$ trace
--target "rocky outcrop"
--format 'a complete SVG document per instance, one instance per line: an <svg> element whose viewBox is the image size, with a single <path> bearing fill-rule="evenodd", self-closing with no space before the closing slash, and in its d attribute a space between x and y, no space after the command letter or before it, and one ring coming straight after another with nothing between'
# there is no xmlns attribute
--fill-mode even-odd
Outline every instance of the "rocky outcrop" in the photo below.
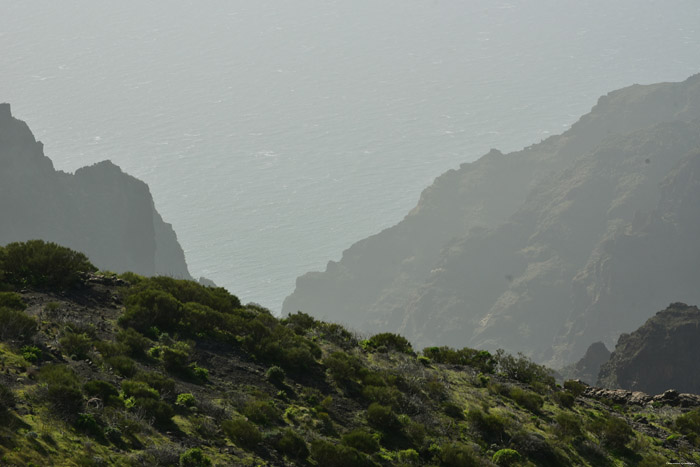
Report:
<svg viewBox="0 0 700 467"><path fill-rule="evenodd" d="M122 172L120 168L108 161L79 169L73 174L56 171L50 159L44 155L42 142L36 141L27 124L12 117L9 104L0 104L0 220L0 244L37 238L58 243L85 253L97 267L118 272L131 271L146 275L161 274L190 279L183 251L170 224L165 223L156 210L148 186L141 181Z"/></svg>
<svg viewBox="0 0 700 467"><path fill-rule="evenodd" d="M584 353L590 342L601 341L612 346L620 333L639 325L663 304L679 299L694 301L698 293L700 246L691 235L700 219L700 213L692 209L697 183L693 161L700 153L700 74L683 82L629 87L609 94L566 132L509 155L493 150L479 160L443 174L422 194L419 203L400 223L347 249L339 262L329 262L325 272L311 272L297 279L296 291L284 301L283 314L301 310L369 332L398 331L412 340L416 346L440 345L521 351L554 367L562 367ZM670 279L663 278L677 261L679 272ZM653 267L660 260L665 268Z"/></svg>
<svg viewBox="0 0 700 467"><path fill-rule="evenodd" d="M631 334L622 334L608 362L602 366L599 375L598 385L610 388L620 388L632 391L643 391L649 393L659 393L669 389L696 394L700 393L700 365L697 358L700 353L700 311L697 307L679 303L673 303L666 309L658 313Z"/></svg>
<svg viewBox="0 0 700 467"><path fill-rule="evenodd" d="M679 393L674 390L669 390L657 395L651 395L638 391L628 391L620 389L608 389L596 387L588 387L583 391L582 395L593 399L611 401L615 404L622 405L631 405L644 406L650 404L686 408L691 408L700 406L700 395L687 393Z"/></svg>

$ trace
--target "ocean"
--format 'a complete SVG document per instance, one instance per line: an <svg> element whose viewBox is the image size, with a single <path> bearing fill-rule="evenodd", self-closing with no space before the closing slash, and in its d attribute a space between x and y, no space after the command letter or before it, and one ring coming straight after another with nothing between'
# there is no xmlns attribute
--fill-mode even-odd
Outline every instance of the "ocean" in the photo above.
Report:
<svg viewBox="0 0 700 467"><path fill-rule="evenodd" d="M158 210L177 232L193 276L210 278L248 302L255 301L277 312L294 287L296 277L310 270L321 270L352 243L397 223L416 203L422 190L443 172L477 158L492 148L511 152L565 130L607 92L630 84L682 80L700 71L700 4L697 0L539 1L459 0L245 0L122 2L62 1L15 2L0 0L0 102L11 102L14 115L27 122L58 169L70 172L108 158L149 185Z"/></svg>

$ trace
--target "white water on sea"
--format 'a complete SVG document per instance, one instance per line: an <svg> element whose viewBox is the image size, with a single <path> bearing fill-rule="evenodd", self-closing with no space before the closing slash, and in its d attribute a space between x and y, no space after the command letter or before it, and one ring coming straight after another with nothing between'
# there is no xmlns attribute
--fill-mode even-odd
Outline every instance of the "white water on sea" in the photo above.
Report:
<svg viewBox="0 0 700 467"><path fill-rule="evenodd" d="M295 278L310 270L320 270L352 243L398 222L417 202L420 192L439 174L482 155L493 147L509 152L565 130L603 94L629 84L682 80L700 71L700 4L695 0L655 1L651 0L585 1L559 0L242 0L121 2L66 1L0 2L0 101L11 102L15 116L27 122L58 169L70 171L108 158L150 185L159 212L175 228L194 276L204 275L242 297L279 311L283 298L293 291Z"/></svg>

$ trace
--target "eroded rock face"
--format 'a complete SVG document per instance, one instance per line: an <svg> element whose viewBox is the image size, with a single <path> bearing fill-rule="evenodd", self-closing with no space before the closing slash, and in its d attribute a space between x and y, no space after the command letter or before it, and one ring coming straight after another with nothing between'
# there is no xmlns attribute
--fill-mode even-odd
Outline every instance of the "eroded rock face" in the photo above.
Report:
<svg viewBox="0 0 700 467"><path fill-rule="evenodd" d="M0 104L0 244L37 239L55 242L85 253L97 267L118 272L131 271L145 275L163 274L183 278L190 278L182 249L170 224L165 223L156 210L148 186L141 181L122 172L120 168L108 161L82 168L71 174L55 170L50 159L44 155L43 144L35 139L26 123L12 117L9 104Z"/></svg>
<svg viewBox="0 0 700 467"><path fill-rule="evenodd" d="M607 348L603 342L597 342L590 345L583 357L576 363L566 367L559 371L564 379L578 379L587 384L592 385L596 383L601 366L609 360L611 353Z"/></svg>
<svg viewBox="0 0 700 467"><path fill-rule="evenodd" d="M700 406L700 395L687 393L679 393L674 390L669 390L657 395L651 395L638 391L629 391L621 389L608 389L596 387L587 387L582 394L583 396L599 400L608 400L620 405L635 405L642 406L650 404L657 404L676 407L689 408Z"/></svg>
<svg viewBox="0 0 700 467"><path fill-rule="evenodd" d="M700 311L697 307L675 302L651 318L633 333L621 335L617 345L608 362L602 366L599 376L598 385L610 388L621 388L632 391L641 391L649 393L661 393L670 389L677 391L700 394L700 363L697 358L700 353Z"/></svg>

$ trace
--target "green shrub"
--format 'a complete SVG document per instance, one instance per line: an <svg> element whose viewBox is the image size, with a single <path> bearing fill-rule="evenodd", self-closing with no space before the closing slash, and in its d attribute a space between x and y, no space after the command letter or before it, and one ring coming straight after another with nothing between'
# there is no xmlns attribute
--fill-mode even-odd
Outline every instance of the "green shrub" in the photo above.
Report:
<svg viewBox="0 0 700 467"><path fill-rule="evenodd" d="M119 396L119 392L115 386L108 382L103 380L90 380L83 385L83 390L86 395L90 397L96 397L103 401L106 405L111 399Z"/></svg>
<svg viewBox="0 0 700 467"><path fill-rule="evenodd" d="M185 467L210 467L212 463L211 459L205 456L201 448L191 448L180 455L180 466Z"/></svg>
<svg viewBox="0 0 700 467"><path fill-rule="evenodd" d="M175 381L164 374L157 372L140 372L136 373L131 380L143 382L156 390L165 398L174 397L175 387Z"/></svg>
<svg viewBox="0 0 700 467"><path fill-rule="evenodd" d="M367 340L365 344L365 347L371 350L386 351L395 351L408 354L413 354L413 350L409 341L404 337L397 334L389 333L388 332L374 335Z"/></svg>
<svg viewBox="0 0 700 467"><path fill-rule="evenodd" d="M32 240L25 242L11 243L0 249L0 270L4 271L4 281L17 287L29 286L67 289L79 283L83 274L98 270L89 261L85 255L53 243L40 240Z"/></svg>
<svg viewBox="0 0 700 467"><path fill-rule="evenodd" d="M75 426L78 430L90 435L94 436L98 436L102 435L102 430L99 424L92 414L86 413L80 413L77 417L75 424Z"/></svg>
<svg viewBox="0 0 700 467"><path fill-rule="evenodd" d="M367 400L371 402L376 402L381 404L395 407L399 407L403 395L397 388L385 386L364 386L362 390L362 396Z"/></svg>
<svg viewBox="0 0 700 467"><path fill-rule="evenodd" d="M144 398L156 399L160 399L160 395L158 391L150 386L145 382L130 380L123 380L121 386L122 390L127 397Z"/></svg>
<svg viewBox="0 0 700 467"><path fill-rule="evenodd" d="M1 414L14 407L16 403L16 399L12 390L3 384L0 384L0 414Z"/></svg>
<svg viewBox="0 0 700 467"><path fill-rule="evenodd" d="M193 394L189 393L182 393L177 396L175 404L181 407L187 408L196 406L196 399Z"/></svg>
<svg viewBox="0 0 700 467"><path fill-rule="evenodd" d="M151 397L135 397L133 410L152 420L157 425L162 426L169 425L174 414L173 408L165 402Z"/></svg>
<svg viewBox="0 0 700 467"><path fill-rule="evenodd" d="M20 350L23 358L29 362L34 363L42 359L42 350L35 346L24 345Z"/></svg>
<svg viewBox="0 0 700 467"><path fill-rule="evenodd" d="M508 467L516 465L523 457L515 450L511 449L501 449L494 454L492 458L493 463L499 466L504 466Z"/></svg>
<svg viewBox="0 0 700 467"><path fill-rule="evenodd" d="M279 422L281 416L279 411L271 401L258 400L254 400L245 405L243 412L244 415L254 422L260 425L267 426Z"/></svg>
<svg viewBox="0 0 700 467"><path fill-rule="evenodd" d="M675 425L678 431L686 435L692 435L690 434L700 435L700 409L695 409L677 417L675 421Z"/></svg>
<svg viewBox="0 0 700 467"><path fill-rule="evenodd" d="M475 407L467 412L466 417L468 421L477 431L481 433L483 437L490 441L500 440L505 433L508 422L497 414L489 413L485 412Z"/></svg>
<svg viewBox="0 0 700 467"><path fill-rule="evenodd" d="M399 425L398 419L390 407L381 405L377 403L372 403L367 410L367 420L370 425L380 430L389 430L396 429Z"/></svg>
<svg viewBox="0 0 700 467"><path fill-rule="evenodd" d="M290 314L285 318L281 320L281 323L291 329L296 333L301 335L312 329L316 328L318 326L319 322L311 316L298 310L298 313Z"/></svg>
<svg viewBox="0 0 700 467"><path fill-rule="evenodd" d="M564 439L575 437L581 434L581 423L579 419L576 415L565 412L563 412L556 415L555 419L557 426L557 436Z"/></svg>
<svg viewBox="0 0 700 467"><path fill-rule="evenodd" d="M447 467L467 467L480 465L479 457L475 454L474 450L464 444L458 443L443 446L440 452L440 457L443 465Z"/></svg>
<svg viewBox="0 0 700 467"><path fill-rule="evenodd" d="M552 398L562 407L567 408L572 408L575 402L575 397L572 393L567 390L562 391L558 391L552 394Z"/></svg>
<svg viewBox="0 0 700 467"><path fill-rule="evenodd" d="M56 365L52 364L43 366L39 372L38 376L40 381L46 384L46 398L49 404L54 411L65 419L73 419L82 411L84 404L83 396L79 386L79 381L76 375L71 369L64 365Z"/></svg>
<svg viewBox="0 0 700 467"><path fill-rule="evenodd" d="M126 356L122 355L116 355L118 356L113 356L106 359L106 363L118 374L124 377L132 377L136 372L137 368L135 362L130 358Z"/></svg>
<svg viewBox="0 0 700 467"><path fill-rule="evenodd" d="M126 300L126 310L123 315L119 318L119 323L122 327L126 328L130 327L143 334L149 335L153 335L153 326L164 331L176 331L178 328L178 324L183 312L182 304L170 294L153 288L148 288L132 295Z"/></svg>
<svg viewBox="0 0 700 467"><path fill-rule="evenodd" d="M273 385L278 386L283 385L285 377L285 373L283 369L278 366L272 366L267 370L266 375L266 379L272 383Z"/></svg>
<svg viewBox="0 0 700 467"><path fill-rule="evenodd" d="M590 430L598 435L604 445L612 449L619 450L623 449L628 442L632 439L634 432L624 420L617 417L611 416L606 418L600 418L593 421L590 425Z"/></svg>
<svg viewBox="0 0 700 467"><path fill-rule="evenodd" d="M459 406L452 402L446 402L442 404L442 408L445 414L456 420L460 420L464 419L464 413L463 409Z"/></svg>
<svg viewBox="0 0 700 467"><path fill-rule="evenodd" d="M5 341L15 340L22 341L28 341L37 331L37 322L34 318L29 316L23 311L18 310L5 307L0 307L0 323L3 323L0 327L0 340Z"/></svg>
<svg viewBox="0 0 700 467"><path fill-rule="evenodd" d="M188 368L192 378L202 383L208 381L209 375L209 370L203 367L198 366L196 363L191 363Z"/></svg>
<svg viewBox="0 0 700 467"><path fill-rule="evenodd" d="M370 455L379 451L381 447L376 437L369 433L361 429L356 429L346 434L342 435L342 443Z"/></svg>
<svg viewBox="0 0 700 467"><path fill-rule="evenodd" d="M23 301L21 295L13 292L0 292L0 307L5 307L14 310L23 311L26 309L26 305Z"/></svg>
<svg viewBox="0 0 700 467"><path fill-rule="evenodd" d="M311 442L311 454L317 465L327 467L362 467L374 465L364 454L351 447L343 445L336 445L324 440L318 439Z"/></svg>
<svg viewBox="0 0 700 467"><path fill-rule="evenodd" d="M470 366L478 370L483 373L494 373L497 362L496 358L487 351L472 349L466 347L460 350L456 350L446 346L440 347L428 347L423 350L423 355L436 363L447 364Z"/></svg>
<svg viewBox="0 0 700 467"><path fill-rule="evenodd" d="M125 350L129 356L136 358L142 358L146 356L145 350L149 348L151 341L133 328L121 329L116 337L117 341L125 347Z"/></svg>
<svg viewBox="0 0 700 467"><path fill-rule="evenodd" d="M80 360L84 360L88 358L88 352L93 348L93 341L87 334L81 333L67 332L58 340L63 353L73 358Z"/></svg>
<svg viewBox="0 0 700 467"><path fill-rule="evenodd" d="M334 380L340 384L345 384L351 381L359 379L363 369L361 361L356 357L343 352L334 352L323 360L323 364L327 367L329 373Z"/></svg>
<svg viewBox="0 0 700 467"><path fill-rule="evenodd" d="M517 357L515 357L499 349L496 354L496 359L499 372L506 376L526 384L530 384L534 382L539 382L552 388L555 384L555 380L552 375L552 371L545 367L535 363L520 352Z"/></svg>
<svg viewBox="0 0 700 467"><path fill-rule="evenodd" d="M257 426L254 424L242 418L235 418L231 420L227 420L222 423L222 429L228 438L240 447L250 450L254 449L262 440L262 436Z"/></svg>
<svg viewBox="0 0 700 467"><path fill-rule="evenodd" d="M574 397L577 397L583 393L588 386L580 381L576 380L566 380L563 385L564 389L568 390Z"/></svg>
<svg viewBox="0 0 700 467"><path fill-rule="evenodd" d="M509 397L519 405L534 413L539 413L544 403L544 399L539 395L533 392L522 389L518 387L514 387L510 390Z"/></svg>
<svg viewBox="0 0 700 467"><path fill-rule="evenodd" d="M291 458L301 460L306 459L309 455L309 451L306 442L300 436L290 429L286 429L281 437L276 444L278 450L285 455Z"/></svg>

